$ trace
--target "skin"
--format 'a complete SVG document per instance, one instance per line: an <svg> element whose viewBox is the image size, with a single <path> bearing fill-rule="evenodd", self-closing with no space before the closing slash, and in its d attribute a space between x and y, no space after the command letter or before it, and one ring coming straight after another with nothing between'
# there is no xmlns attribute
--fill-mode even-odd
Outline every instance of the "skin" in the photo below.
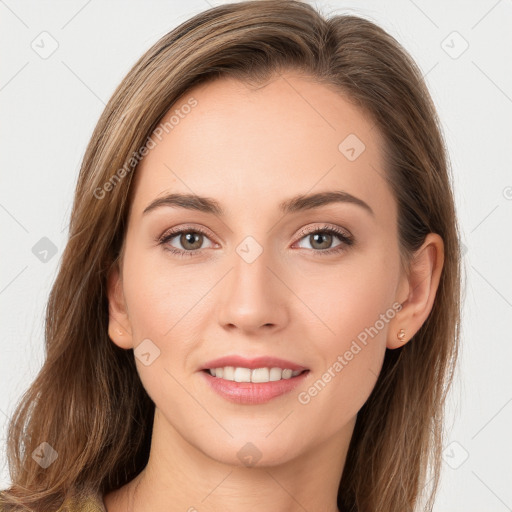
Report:
<svg viewBox="0 0 512 512"><path fill-rule="evenodd" d="M256 90L227 77L193 88L172 108L173 112L193 96L199 103L144 158L136 173L122 262L109 276L108 293L110 308L109 336L117 346L130 350L149 337L161 353L148 367L136 358L140 379L156 407L149 464L133 481L103 497L107 512L248 510L257 511L337 511L336 494L357 415L374 387L386 350L403 346L396 334L403 327L408 341L424 323L432 307L443 263L443 239L430 233L416 255L409 275L400 267L396 201L383 176L382 139L372 121L335 90L289 71ZM199 371L208 360L233 353L249 357L269 355L297 362L311 370L298 389L260 405L240 405L226 401L206 385ZM365 328L373 325L396 302L403 307L308 404L301 404L297 398L325 373ZM294 195L341 189L363 200L372 208L374 216L356 204L337 203L283 216L277 204ZM215 198L225 210L224 216L166 206L143 215L144 209L154 200L172 192L190 193ZM198 256L178 258L154 240L173 227L207 229ZM339 253L321 255L322 246L299 231L306 226L321 229L326 225L340 227L354 236L356 242ZM350 162L337 147L352 132L367 146L357 159ZM253 236L264 250L250 265L235 250L245 236ZM236 454L250 441L262 455L255 467L246 467ZM186 251L179 235L166 245ZM329 248L343 244L334 234Z"/></svg>

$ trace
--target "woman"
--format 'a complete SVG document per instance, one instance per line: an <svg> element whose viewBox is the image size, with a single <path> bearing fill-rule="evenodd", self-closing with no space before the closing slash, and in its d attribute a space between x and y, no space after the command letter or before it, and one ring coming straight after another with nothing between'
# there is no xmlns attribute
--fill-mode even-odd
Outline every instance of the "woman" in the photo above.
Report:
<svg viewBox="0 0 512 512"><path fill-rule="evenodd" d="M396 41L375 24L354 16L323 17L307 4L289 0L230 3L203 12L171 31L143 55L113 94L93 134L80 171L70 225L70 235L48 305L46 321L47 360L11 419L7 448L13 486L1 493L0 510L82 510L107 511L232 510L413 511L425 499L427 510L434 502L440 471L444 400L452 379L459 339L460 259L457 224L446 153L434 107L417 66Z"/></svg>

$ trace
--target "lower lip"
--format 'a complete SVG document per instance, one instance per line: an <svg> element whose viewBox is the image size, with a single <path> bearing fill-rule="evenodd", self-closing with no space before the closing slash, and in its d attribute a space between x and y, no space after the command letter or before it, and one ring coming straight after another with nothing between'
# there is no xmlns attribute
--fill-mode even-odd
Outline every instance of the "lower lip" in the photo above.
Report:
<svg viewBox="0 0 512 512"><path fill-rule="evenodd" d="M208 371L201 371L208 384L222 397L229 401L240 404L250 404L252 405L266 403L272 399L290 392L301 383L302 383L309 371L305 371L297 376L277 381L262 383L239 382L231 381L216 377L213 377Z"/></svg>

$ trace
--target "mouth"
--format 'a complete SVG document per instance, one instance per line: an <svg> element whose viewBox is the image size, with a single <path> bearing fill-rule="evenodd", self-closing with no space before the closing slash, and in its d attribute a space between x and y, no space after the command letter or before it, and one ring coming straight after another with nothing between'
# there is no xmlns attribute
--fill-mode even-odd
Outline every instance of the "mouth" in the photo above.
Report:
<svg viewBox="0 0 512 512"><path fill-rule="evenodd" d="M264 357L249 359L238 356L230 356L212 361L205 364L200 373L210 388L224 399L230 402L247 405L254 405L266 403L275 398L288 394L305 380L311 370L295 363L276 358Z"/></svg>

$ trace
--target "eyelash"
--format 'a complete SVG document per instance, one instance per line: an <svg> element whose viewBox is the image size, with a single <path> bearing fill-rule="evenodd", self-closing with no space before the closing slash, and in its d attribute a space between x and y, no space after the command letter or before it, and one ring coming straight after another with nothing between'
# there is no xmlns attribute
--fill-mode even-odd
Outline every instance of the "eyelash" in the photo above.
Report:
<svg viewBox="0 0 512 512"><path fill-rule="evenodd" d="M353 245L355 241L353 236L347 234L338 228L331 226L325 226L321 228L306 228L300 232L300 236L297 241L301 240L308 235L321 233L335 235L342 243L332 248L323 250L317 250L311 249L314 253L318 253L319 256L325 256L343 252L349 247ZM185 233L194 233L201 234L209 238L208 233L202 229L193 227L195 228L182 228L178 230L164 233L162 236L157 238L158 244L164 246L164 250L168 251L179 257L195 256L203 249L198 249L190 251L181 250L167 245L167 243L178 235Z"/></svg>

